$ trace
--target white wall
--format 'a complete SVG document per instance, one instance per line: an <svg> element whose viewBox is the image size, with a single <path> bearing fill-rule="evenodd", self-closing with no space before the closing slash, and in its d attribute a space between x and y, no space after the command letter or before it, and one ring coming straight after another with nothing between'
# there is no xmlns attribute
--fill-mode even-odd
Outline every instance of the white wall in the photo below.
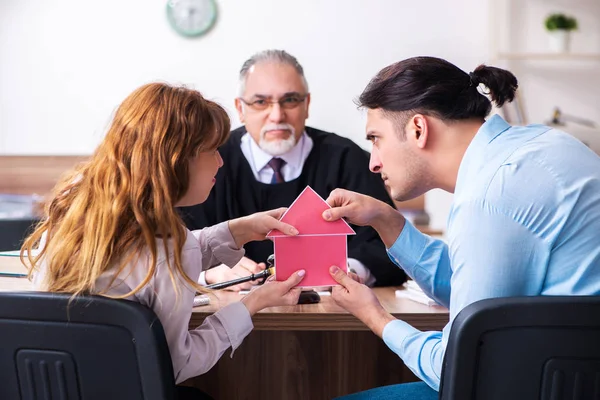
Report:
<svg viewBox="0 0 600 400"><path fill-rule="evenodd" d="M550 119L553 108L559 107L563 113L588 118L600 125L600 57L593 60L523 60L506 62L499 65L511 70L519 79L521 92L529 122L546 122ZM504 19L495 36L498 50L525 53L533 53L548 52L549 46L548 34L544 26L544 17L559 10L576 17L580 28L571 34L571 53L600 55L600 0L531 0L527 1L515 0L499 0L509 5ZM568 125L564 129L584 140L596 151L600 153L600 128L593 132L576 125Z"/></svg>
<svg viewBox="0 0 600 400"><path fill-rule="evenodd" d="M480 63L489 61L488 0L432 0L410 1L388 0L218 0L220 15L216 26L207 36L191 40L180 37L170 29L165 16L166 0L108 0L89 2L70 0L0 0L0 154L89 154L99 142L113 110L128 93L143 83L156 80L191 84L206 96L225 105L237 125L237 119L232 111L237 88L237 73L243 61L256 51L271 48L282 48L297 56L305 68L312 95L310 124L351 138L364 147L364 114L356 110L352 100L358 96L370 78L381 68L395 61L417 55L432 55L445 58L468 71ZM434 193L427 196L427 205L434 227L443 227L451 196ZM598 93L585 93L585 103L598 121ZM556 89L544 86L544 97L550 98L567 90L558 84ZM575 108L564 108L574 113L583 101L579 95L572 95ZM589 81L584 81L576 88L589 89ZM535 101L533 94L528 93L528 100Z"/></svg>

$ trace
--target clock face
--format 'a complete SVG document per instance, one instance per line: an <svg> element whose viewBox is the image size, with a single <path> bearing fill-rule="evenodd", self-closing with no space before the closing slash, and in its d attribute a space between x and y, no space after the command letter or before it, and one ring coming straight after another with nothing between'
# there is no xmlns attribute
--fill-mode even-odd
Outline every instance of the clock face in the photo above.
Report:
<svg viewBox="0 0 600 400"><path fill-rule="evenodd" d="M214 24L216 20L217 8L215 0L169 0L167 3L167 18L173 29L180 34L184 36L192 37L201 35L207 32Z"/></svg>

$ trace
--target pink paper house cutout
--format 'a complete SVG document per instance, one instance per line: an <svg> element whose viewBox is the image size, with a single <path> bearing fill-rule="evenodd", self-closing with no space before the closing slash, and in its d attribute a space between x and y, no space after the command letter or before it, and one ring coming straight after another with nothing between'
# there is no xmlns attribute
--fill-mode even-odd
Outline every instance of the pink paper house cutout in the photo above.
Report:
<svg viewBox="0 0 600 400"><path fill-rule="evenodd" d="M347 272L347 235L352 235L356 232L342 219L332 222L325 221L322 217L322 213L327 209L332 208L308 185L282 216L281 221L296 227L300 234L296 236L288 236L277 230L273 230L266 236L274 241L275 265L275 279L281 281L286 279L297 270L304 269L307 273L298 287L328 286L337 285L329 273L329 268L334 265Z"/></svg>

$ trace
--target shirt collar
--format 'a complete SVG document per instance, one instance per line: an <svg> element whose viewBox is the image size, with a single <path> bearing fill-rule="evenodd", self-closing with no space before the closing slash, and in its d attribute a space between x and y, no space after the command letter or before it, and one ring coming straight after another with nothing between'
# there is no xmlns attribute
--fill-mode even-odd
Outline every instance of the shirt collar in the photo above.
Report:
<svg viewBox="0 0 600 400"><path fill-rule="evenodd" d="M303 161L302 157L303 155L303 150L306 132L304 131L297 143L290 151L277 157L283 159L291 168L300 168ZM262 170L274 156L261 149L251 136L252 135L246 134L250 142L250 151L251 151L255 166L257 172Z"/></svg>
<svg viewBox="0 0 600 400"><path fill-rule="evenodd" d="M489 143L493 140L499 135L510 128L512 126L506 122L500 115L495 114L488 119L480 128L478 132L475 137L479 141L483 141L485 145Z"/></svg>
<svg viewBox="0 0 600 400"><path fill-rule="evenodd" d="M487 119L480 128L469 145L460 164L457 179L455 190L455 194L459 193L462 187L464 182L468 181L468 173L474 168L478 168L481 164L480 159L485 156L484 148L501 134L512 127L502 117L496 114Z"/></svg>

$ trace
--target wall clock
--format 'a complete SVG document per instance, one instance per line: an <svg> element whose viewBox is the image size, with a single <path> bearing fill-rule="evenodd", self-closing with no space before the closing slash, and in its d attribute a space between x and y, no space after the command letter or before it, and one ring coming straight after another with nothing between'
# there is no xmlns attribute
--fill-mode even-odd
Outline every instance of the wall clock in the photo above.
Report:
<svg viewBox="0 0 600 400"><path fill-rule="evenodd" d="M217 16L217 6L215 0L168 0L166 10L167 18L172 28L181 35L187 37L194 37L203 35L211 29L215 23Z"/></svg>

